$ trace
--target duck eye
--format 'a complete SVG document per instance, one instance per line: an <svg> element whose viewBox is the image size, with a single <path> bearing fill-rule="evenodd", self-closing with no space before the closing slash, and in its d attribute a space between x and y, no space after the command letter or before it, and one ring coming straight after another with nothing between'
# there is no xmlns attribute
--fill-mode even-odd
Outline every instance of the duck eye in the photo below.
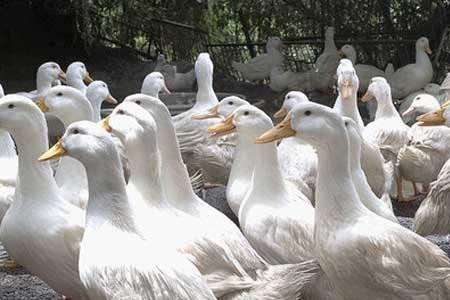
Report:
<svg viewBox="0 0 450 300"><path fill-rule="evenodd" d="M117 113L123 115L124 113L125 112L121 109L117 111Z"/></svg>
<svg viewBox="0 0 450 300"><path fill-rule="evenodd" d="M52 68L56 69L58 67L56 65L52 65Z"/></svg>
<svg viewBox="0 0 450 300"><path fill-rule="evenodd" d="M417 100L420 100L422 98L418 97L417 96Z"/></svg>
<svg viewBox="0 0 450 300"><path fill-rule="evenodd" d="M12 109L16 106L13 104L9 104L8 107L10 109Z"/></svg>
<svg viewBox="0 0 450 300"><path fill-rule="evenodd" d="M348 121L346 121L344 122L345 126L348 126Z"/></svg>
<svg viewBox="0 0 450 300"><path fill-rule="evenodd" d="M309 110L307 110L307 112L306 110L304 114L307 116L311 115L311 111Z"/></svg>
<svg viewBox="0 0 450 300"><path fill-rule="evenodd" d="M106 88L106 85L102 85L103 88Z"/></svg>
<svg viewBox="0 0 450 300"><path fill-rule="evenodd" d="M74 134L79 134L80 133L78 129L75 129L71 132Z"/></svg>
<svg viewBox="0 0 450 300"><path fill-rule="evenodd" d="M292 97L289 95L288 94L287 99L290 99Z"/></svg>
<svg viewBox="0 0 450 300"><path fill-rule="evenodd" d="M141 105L142 102L139 100L135 101L136 104Z"/></svg>
<svg viewBox="0 0 450 300"><path fill-rule="evenodd" d="M246 111L244 113L245 116L249 115L249 113L250 112Z"/></svg>
<svg viewBox="0 0 450 300"><path fill-rule="evenodd" d="M233 101L231 101L227 104L232 105L234 104Z"/></svg>
<svg viewBox="0 0 450 300"><path fill-rule="evenodd" d="M61 92L59 92L55 95L58 96L63 96L63 93Z"/></svg>

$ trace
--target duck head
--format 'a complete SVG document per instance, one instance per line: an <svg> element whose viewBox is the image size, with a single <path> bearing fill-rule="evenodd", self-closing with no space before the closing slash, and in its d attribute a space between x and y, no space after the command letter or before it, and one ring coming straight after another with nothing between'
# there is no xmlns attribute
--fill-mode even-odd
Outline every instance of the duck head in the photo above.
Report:
<svg viewBox="0 0 450 300"><path fill-rule="evenodd" d="M337 84L340 97L344 100L348 100L352 98L357 93L359 85L359 79L353 66L353 65L349 59L341 59L340 63L337 69L337 75L338 79Z"/></svg>
<svg viewBox="0 0 450 300"><path fill-rule="evenodd" d="M434 96L427 94L419 94L414 98L412 103L408 109L401 115L405 116L410 115L414 113L426 114L427 113L439 110L440 109L440 105L439 103Z"/></svg>
<svg viewBox="0 0 450 300"><path fill-rule="evenodd" d="M141 90L141 93L156 97L158 96L160 92L163 92L167 94L171 94L166 85L163 74L159 72L152 72L146 76L143 82Z"/></svg>
<svg viewBox="0 0 450 300"><path fill-rule="evenodd" d="M309 100L307 96L303 93L299 91L292 91L286 94L281 107L273 116L275 118L281 118L285 117L292 108L299 103L305 103L309 102Z"/></svg>
<svg viewBox="0 0 450 300"><path fill-rule="evenodd" d="M66 74L62 70L58 64L54 62L48 62L43 64L38 68L37 75L37 80L43 82L47 82L52 83L57 80L67 81L66 80Z"/></svg>
<svg viewBox="0 0 450 300"><path fill-rule="evenodd" d="M90 76L90 75L84 63L82 62L77 61L70 64L67 69L66 72L67 78L68 76L68 81L78 80L82 80L88 83L94 81Z"/></svg>
<svg viewBox="0 0 450 300"><path fill-rule="evenodd" d="M356 62L356 60L357 56L355 48L351 45L347 44L343 46L342 46L340 50L340 53L346 58L350 60L354 65Z"/></svg>
<svg viewBox="0 0 450 300"><path fill-rule="evenodd" d="M389 84L385 78L381 77L373 77L370 82L370 83L366 92L361 99L364 103L365 102L375 99L378 101L388 100L392 101L391 98L391 89Z"/></svg>
<svg viewBox="0 0 450 300"><path fill-rule="evenodd" d="M193 115L192 118L198 120L213 118L225 118L235 112L236 109L243 105L249 104L249 102L239 97L235 96L229 96L222 99L218 104L203 112Z"/></svg>
<svg viewBox="0 0 450 300"><path fill-rule="evenodd" d="M112 104L116 104L118 103L116 99L111 95L108 87L106 83L102 81L96 80L89 84L86 91L86 95L89 100L95 102L95 103L100 102L100 104L104 101L105 101Z"/></svg>
<svg viewBox="0 0 450 300"><path fill-rule="evenodd" d="M429 43L429 40L425 37L420 37L416 42L416 51L420 49L431 55L432 53Z"/></svg>
<svg viewBox="0 0 450 300"><path fill-rule="evenodd" d="M266 44L267 52L271 52L268 50L280 50L286 48L285 44L282 41L279 37L273 36L275 37L269 37Z"/></svg>
<svg viewBox="0 0 450 300"><path fill-rule="evenodd" d="M250 136L253 140L265 131L271 128L273 124L269 116L268 116L262 111L256 107L250 104L246 104L241 106L232 114L228 116L225 120L220 123L210 126L207 130L214 136L219 136L229 134L237 131L240 135Z"/></svg>
<svg viewBox="0 0 450 300"><path fill-rule="evenodd" d="M416 120L418 121L420 126L434 126L445 125L449 127L450 127L450 111L448 108L450 105L449 101L445 103L444 103L440 109L430 112L420 116L418 116Z"/></svg>
<svg viewBox="0 0 450 300"><path fill-rule="evenodd" d="M211 82L212 84L212 79L214 67L212 62L208 53L204 52L199 54L194 67L197 80L198 84L200 84L204 82Z"/></svg>
<svg viewBox="0 0 450 300"><path fill-rule="evenodd" d="M65 126L67 126L76 121L87 119L91 120L93 116L93 110L91 104L83 93L76 89L69 86L55 86L49 90L46 96L38 101L37 104L42 111L54 115L63 122Z"/></svg>

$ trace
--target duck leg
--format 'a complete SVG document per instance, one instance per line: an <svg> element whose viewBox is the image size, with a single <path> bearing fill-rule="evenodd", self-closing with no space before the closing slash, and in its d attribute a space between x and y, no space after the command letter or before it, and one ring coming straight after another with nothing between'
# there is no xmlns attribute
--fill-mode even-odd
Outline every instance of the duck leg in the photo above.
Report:
<svg viewBox="0 0 450 300"><path fill-rule="evenodd" d="M0 264L0 268L4 268L11 269L18 268L21 266L14 261L15 260L8 259L7 260L1 261Z"/></svg>
<svg viewBox="0 0 450 300"><path fill-rule="evenodd" d="M428 193L428 187L430 186L426 185L423 185L423 189L421 191L417 185L417 183L413 182L412 182L414 190L414 195L416 196L423 195L427 195Z"/></svg>

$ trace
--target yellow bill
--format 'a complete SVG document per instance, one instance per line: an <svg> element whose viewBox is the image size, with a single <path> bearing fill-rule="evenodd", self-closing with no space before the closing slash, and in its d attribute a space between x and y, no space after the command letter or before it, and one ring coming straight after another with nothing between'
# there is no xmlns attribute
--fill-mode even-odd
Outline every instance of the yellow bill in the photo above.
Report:
<svg viewBox="0 0 450 300"><path fill-rule="evenodd" d="M58 75L58 79L64 82L66 82L66 75L62 70Z"/></svg>
<svg viewBox="0 0 450 300"><path fill-rule="evenodd" d="M258 144L263 144L268 143L285 138L293 136L295 136L296 132L291 126L291 119L287 118L271 129L266 132L256 139L255 143Z"/></svg>
<svg viewBox="0 0 450 300"><path fill-rule="evenodd" d="M40 98L42 99L39 99L36 103L42 112L49 112L49 108L46 106L45 102L45 98Z"/></svg>
<svg viewBox="0 0 450 300"><path fill-rule="evenodd" d="M217 118L219 117L218 110L218 105L215 105L215 106L209 109L205 112L203 113L199 113L192 116L192 119L196 120L200 120L213 118Z"/></svg>
<svg viewBox="0 0 450 300"><path fill-rule="evenodd" d="M58 141L56 144L38 158L38 161L46 161L52 159L54 159L67 155L67 153L63 146L62 145L61 141Z"/></svg>
<svg viewBox="0 0 450 300"><path fill-rule="evenodd" d="M90 75L88 72L84 78L84 82L85 81L89 83L93 82L94 80Z"/></svg>
<svg viewBox="0 0 450 300"><path fill-rule="evenodd" d="M118 102L111 94L108 94L108 95L105 99L108 103L115 104L119 103Z"/></svg>
<svg viewBox="0 0 450 300"><path fill-rule="evenodd" d="M446 121L445 117L444 116L444 109L443 109L436 111L427 113L423 115L417 117L416 120L421 123L418 125L423 126L435 126L444 125Z"/></svg>
<svg viewBox="0 0 450 300"><path fill-rule="evenodd" d="M353 90L353 85L351 84L350 80L344 80L343 84L342 93L342 97L343 99L347 99L351 97Z"/></svg>
<svg viewBox="0 0 450 300"><path fill-rule="evenodd" d="M231 114L221 122L212 126L208 127L208 132L213 136L218 137L216 136L221 136L235 132L236 132L236 128L234 124L233 123L234 114Z"/></svg>
<svg viewBox="0 0 450 300"><path fill-rule="evenodd" d="M273 118L279 118L277 119L285 117L288 113L287 109L283 107L281 109L276 112L273 116Z"/></svg>
<svg viewBox="0 0 450 300"><path fill-rule="evenodd" d="M375 98L373 94L368 90L366 92L361 99L361 101L366 102L371 100Z"/></svg>
<svg viewBox="0 0 450 300"><path fill-rule="evenodd" d="M109 122L110 116L107 116L107 117L103 119L99 122L98 123L99 127L100 126L108 132L111 132L112 130L112 129L109 124Z"/></svg>

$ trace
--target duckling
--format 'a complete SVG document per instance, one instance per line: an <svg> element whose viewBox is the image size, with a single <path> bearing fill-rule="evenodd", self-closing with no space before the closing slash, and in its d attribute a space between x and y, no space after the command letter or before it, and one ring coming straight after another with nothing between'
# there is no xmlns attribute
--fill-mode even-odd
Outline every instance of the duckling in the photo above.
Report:
<svg viewBox="0 0 450 300"><path fill-rule="evenodd" d="M266 53L258 56L250 60L246 63L232 62L233 68L238 71L242 75L244 79L251 81L259 80L263 80L269 77L272 69L276 67L280 67L283 65L284 57L282 50L285 46L279 37L269 37L266 44Z"/></svg>
<svg viewBox="0 0 450 300"><path fill-rule="evenodd" d="M69 65L66 71L66 81L67 85L71 86L82 92L84 94L86 94L87 87L84 82L85 80L88 84L94 81L90 76L90 75L84 63L77 61L78 62L74 62Z"/></svg>
<svg viewBox="0 0 450 300"><path fill-rule="evenodd" d="M151 239L144 239L138 232L135 221L132 217L130 200L127 195L118 153L109 134L94 123L86 121L80 121L69 126L61 140L48 152L41 157L42 160L68 155L83 164L86 169L89 185L89 203L87 208L86 225L80 248L79 268L81 281L88 294L90 299L184 299L216 299L199 272L188 260L162 243L157 243Z"/></svg>

